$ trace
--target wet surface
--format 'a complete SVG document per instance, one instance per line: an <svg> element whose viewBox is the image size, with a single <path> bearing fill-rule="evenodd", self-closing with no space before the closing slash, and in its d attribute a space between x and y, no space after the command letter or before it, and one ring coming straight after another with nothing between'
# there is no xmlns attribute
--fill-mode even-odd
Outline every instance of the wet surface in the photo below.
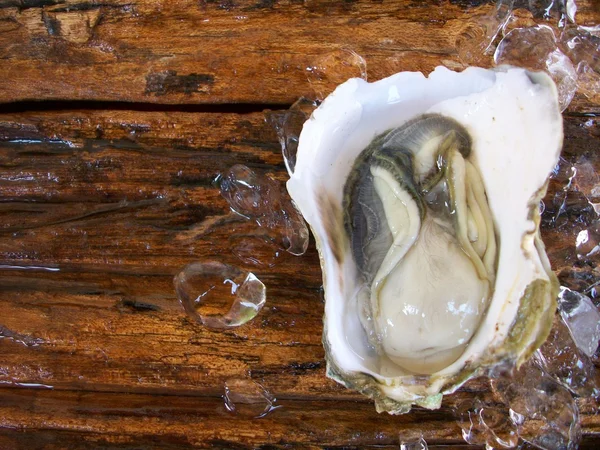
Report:
<svg viewBox="0 0 600 450"><path fill-rule="evenodd" d="M211 180L233 160L248 162L265 170L283 171L270 161L281 163L277 143L248 157L248 145L228 142L240 125L235 115L221 117L221 135L208 137L197 131L196 121L215 120L213 115L179 114L137 114L134 120L129 112L103 113L68 113L57 121L51 112L21 126L14 118L2 118L10 131L0 145L0 186L3 224L0 234L1 345L4 350L0 373L0 382L12 385L50 385L57 389L108 386L118 390L165 388L175 390L204 390L247 369L269 368L273 379L288 367L290 360L301 365L323 357L319 334L306 331L320 326L322 307L301 316L297 301L321 305L318 295L318 266L299 273L289 259L274 255L285 250L243 247L234 236L257 235L258 225L233 214ZM255 276L271 280L273 287L269 295L278 311L266 310L259 323L251 323L216 340L202 325L193 326L178 300L172 279L183 266L204 257L257 271L251 260L242 263L236 249L250 259L270 262L260 265ZM269 130L261 114L243 118L243 127L248 138ZM256 339L263 344L251 350L238 343ZM282 347L266 360L261 355L268 349ZM295 323L297 328L280 328L279 323ZM314 247L305 258L317 261ZM178 127L177 140L171 139L173 127ZM284 392L294 387L290 377ZM212 340L209 351L202 342Z"/></svg>
<svg viewBox="0 0 600 450"><path fill-rule="evenodd" d="M276 113L276 133L257 111L243 105L190 114L162 106L157 113L137 104L135 113L119 102L119 111L95 111L104 99L177 102L213 101L224 96L231 101L268 101L288 105L301 94L323 97L343 76L364 76L366 62L356 53L314 40L314 29L331 41L352 41L367 52L373 80L400 69L427 71L454 52L453 27L467 16L460 10L483 2L452 2L426 7L421 4L291 2L291 13L282 12L283 2L200 2L187 12L170 5L106 5L70 4L71 12L55 2L12 2L0 24L19 34L6 52L40 71L33 79L44 80L44 93L32 82L34 97L99 98L87 111L17 111L0 115L0 345L0 448L198 448L375 447L421 449L463 444L452 410L480 393L487 401L490 388L475 380L447 399L439 411L416 410L406 416L377 415L371 402L327 379L321 336L322 324L321 272L314 243L310 242L302 259L291 254L282 233L274 233L260 213L248 219L235 212L211 181L238 163L282 186L292 165L300 123L312 111L313 101ZM586 293L596 305L597 261L597 169L598 124L595 117L566 116L566 151L545 199L543 229L550 256L563 285ZM268 286L267 303L255 318L240 326L216 331L188 317L177 297L172 278L189 263L211 260L251 272ZM547 417L527 405L519 413L520 433L533 439L541 420L547 420L554 442L575 430L564 417ZM253 46L249 64L246 49L234 48L241 55L219 60L217 48L232 48L244 28L260 43L276 36L277 47ZM596 406L580 399L584 437L581 448L595 448ZM177 55L135 33L156 26L165 40L173 36L181 45ZM557 395L544 391L555 405L580 373L562 373ZM500 437L495 416L483 414L483 423ZM55 63L71 70L69 78L54 79ZM272 27L271 11L287 20L284 27ZM259 89L254 80L264 70L272 74ZM22 35L35 40L33 53L25 51ZM54 7L44 22L35 18L43 7ZM561 412L573 412L573 404L565 395ZM312 19L312 31L292 26ZM279 403L284 406L261 418L254 418ZM590 62L577 66L578 74L589 73ZM194 28L177 29L191 16ZM410 9L416 14L414 22L402 19ZM575 37L561 39L563 53ZM290 31L289 44L282 38L281 29ZM327 27L338 22L342 35ZM88 63L94 62L103 72L93 72Z"/></svg>
<svg viewBox="0 0 600 450"><path fill-rule="evenodd" d="M0 383L5 386L56 391L56 398L65 402L57 413L68 420L68 409L75 406L98 417L112 417L130 409L132 418L157 417L159 429L174 434L161 442L168 446L182 437L171 425L174 417L204 418L218 407L221 421L240 421L246 433L265 443L276 422L282 431L313 416L322 422L301 428L300 442L360 442L372 445L399 445L398 428L422 430L425 440L435 442L437 428L446 426L448 435L460 439L451 410L472 387L451 396L440 412L418 411L402 417L378 416L370 402L326 379L320 332L322 324L321 274L314 244L301 259L272 246L269 234L257 222L235 214L212 180L217 173L227 173L233 160L243 160L254 173L270 174L279 184L286 177L277 136L259 114L244 118L243 126L225 116L212 126L223 128L222 136L195 137L189 126L209 119L185 114L167 114L127 121L117 113L104 116L70 114L65 126L37 116L36 137L31 126L12 126L9 140L0 148L4 224L0 272L3 361L0 365ZM595 175L598 161L593 150L597 138L595 118L567 118L565 157L552 180L545 204L543 227L550 256L563 282L572 287L576 280L588 288L595 276L595 257L576 245L579 232L588 230L591 243L596 216ZM216 332L187 318L173 288L173 278L184 265L204 259L216 260L255 274L268 288L267 303L258 316L241 327ZM250 376L286 406L259 420L265 425L255 426L250 418L228 413L221 398L225 381ZM20 416L19 407L4 405L4 425L24 424L44 443L47 436L28 420L45 421L57 408L54 400L37 404L31 417ZM109 406L111 394L86 394L80 399L69 397L70 390L116 392L151 396L129 406ZM173 407L149 408L145 404L155 391L181 399ZM250 146L242 142L263 133L272 137L268 145L249 156ZM195 426L203 439L215 438L208 425ZM233 130L246 130L236 143L227 142ZM169 139L175 122L179 128L177 141ZM97 434L103 422L86 422ZM16 180L29 173L36 181ZM57 147L50 141L71 142ZM105 404L93 407L99 396ZM94 138L99 127L103 138ZM227 445L238 441L228 436ZM2 439L17 439L1 433Z"/></svg>

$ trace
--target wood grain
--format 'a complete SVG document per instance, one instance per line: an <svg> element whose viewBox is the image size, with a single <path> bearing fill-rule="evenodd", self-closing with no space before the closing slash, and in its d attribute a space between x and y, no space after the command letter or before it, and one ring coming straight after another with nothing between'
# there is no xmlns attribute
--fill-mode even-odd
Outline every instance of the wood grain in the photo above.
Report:
<svg viewBox="0 0 600 450"><path fill-rule="evenodd" d="M326 378L321 339L323 306L320 292L321 274L314 243L302 258L284 254L273 268L247 266L231 254L231 236L253 233L257 225L234 218L211 181L217 174L240 162L283 181L285 176L276 135L265 123L263 114L103 111L32 112L0 115L0 336L0 384L0 449L127 448L361 448L365 446L397 447L399 434L421 430L432 448L465 448L451 408L473 395L489 396L485 383L475 380L445 400L439 412L417 410L406 416L377 415L371 402ZM224 332L210 331L187 318L175 295L172 278L186 263L211 258L253 270L267 284L268 302L258 317L245 326ZM599 278L594 263L574 267L576 233L590 224L582 219L568 234L552 220L565 180L555 176L547 198L543 232L553 264L564 284ZM229 414L222 404L223 382L232 377L249 377L269 388L283 407L262 419L253 420ZM565 162L577 163L583 156L600 169L594 150L598 147L600 127L596 118L574 116L565 118ZM581 403L585 439L581 448L594 448L600 435L600 424L595 403ZM567 213L576 215L578 202L571 201ZM582 200L576 188L567 195Z"/></svg>
<svg viewBox="0 0 600 450"><path fill-rule="evenodd" d="M452 69L462 68L455 51L455 38L470 17L492 10L492 2L483 0L422 2L407 0L390 1L272 0L178 0L157 2L146 0L0 0L0 101L39 100L85 100L166 103L175 104L243 103L290 104L302 95L315 95L306 74L319 67L328 90L358 72L339 65L321 68L331 53L349 48L366 58L370 80L376 80L400 71L422 71L426 74L441 63ZM581 24L591 24L600 14L596 0L578 0L578 19ZM571 110L588 110L596 107L579 95Z"/></svg>
<svg viewBox="0 0 600 450"><path fill-rule="evenodd" d="M273 267L248 265L231 252L238 241L261 232L254 223L235 216L212 183L216 176L239 162L282 182L287 178L275 132L264 122L263 108L286 108L299 97L325 93L348 76L359 76L355 52L365 58L370 81L404 70L430 71L439 64L461 70L453 42L466 21L493 8L487 0L384 1L280 0L93 0L0 0L0 450L125 449L161 449L398 448L399 439L421 431L432 449L468 449L452 414L456 404L474 397L490 398L487 382L475 379L444 400L440 411L418 409L405 416L378 415L370 401L326 378L321 336L323 308L320 267L313 241L302 258L280 253ZM591 202L594 181L569 183L570 169L600 171L598 105L578 94L565 117L565 146L562 160L546 195L542 229L551 262L563 285L583 291L600 282L597 258L580 259L574 245L581 230L600 230ZM175 294L172 277L191 261L219 260L252 271L267 285L267 303L256 319L243 326L222 332L210 331L186 316ZM224 381L239 376L261 383L275 395L281 407L260 420L230 414L223 404ZM596 401L580 400L584 450L599 447L600 420ZM599 23L600 7L596 0L578 0L578 24ZM259 259L274 258L273 248L257 249Z"/></svg>

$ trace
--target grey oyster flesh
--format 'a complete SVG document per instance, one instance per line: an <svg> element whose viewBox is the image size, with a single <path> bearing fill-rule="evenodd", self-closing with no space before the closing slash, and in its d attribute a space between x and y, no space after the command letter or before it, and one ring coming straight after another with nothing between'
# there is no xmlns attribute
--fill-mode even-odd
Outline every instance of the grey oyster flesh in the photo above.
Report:
<svg viewBox="0 0 600 450"><path fill-rule="evenodd" d="M472 141L468 131L454 119L435 114L426 114L376 137L357 159L344 187L343 206L345 228L363 287L357 295L359 318L371 345L382 360L382 370L395 365L410 373L432 374L446 368L460 357L474 334L493 294L497 260L496 234L481 175L470 159Z"/></svg>

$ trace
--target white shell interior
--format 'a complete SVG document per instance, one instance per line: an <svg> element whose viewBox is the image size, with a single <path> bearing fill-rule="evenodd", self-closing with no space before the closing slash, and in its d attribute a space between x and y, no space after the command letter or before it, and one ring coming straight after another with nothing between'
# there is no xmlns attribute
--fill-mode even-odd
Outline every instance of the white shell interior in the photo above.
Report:
<svg viewBox="0 0 600 450"><path fill-rule="evenodd" d="M420 73L400 73L374 83L368 83L361 79L352 79L341 85L330 95L305 124L300 139L295 170L287 184L289 193L312 228L319 246L325 285L327 336L333 358L344 371L368 373L383 383L387 396L405 400L413 394L421 395L436 393L447 378L459 372L467 361L477 361L488 348L501 345L516 315L520 299L527 285L537 278L548 279L530 234L524 241L522 236L536 227L528 217L531 200L544 184L558 157L562 142L562 119L557 102L556 88L549 78L542 74L532 75L522 69L508 68L498 71L470 68L460 73L439 67L427 77ZM433 376L424 391L396 381L410 375L387 370L382 372L378 358L369 347L352 301L361 287L357 282L356 271L350 251L339 266L329 247L319 200L325 193L341 206L344 184L355 159L374 137L423 113L437 113L456 119L469 131L473 140L473 162L481 173L492 212L500 245L497 278L490 306L464 353L456 362Z"/></svg>

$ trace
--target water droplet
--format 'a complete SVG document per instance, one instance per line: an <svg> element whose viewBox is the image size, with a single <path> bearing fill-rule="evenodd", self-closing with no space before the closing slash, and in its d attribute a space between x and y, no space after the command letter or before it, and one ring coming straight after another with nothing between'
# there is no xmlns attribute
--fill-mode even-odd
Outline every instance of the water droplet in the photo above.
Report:
<svg viewBox="0 0 600 450"><path fill-rule="evenodd" d="M540 448L551 450L560 450L570 448L576 448L581 438L581 428L579 420L579 412L576 402L568 390L545 373L532 361L528 361L511 377L499 377L491 380L494 393L510 408L510 416L517 429L520 438L529 443Z"/></svg>
<svg viewBox="0 0 600 450"><path fill-rule="evenodd" d="M270 212L271 208L271 203L279 202L280 190L270 179L260 176L245 165L237 164L230 168L224 176L219 175L215 181L219 186L221 194L228 202L232 210L238 214L247 218L259 217Z"/></svg>
<svg viewBox="0 0 600 450"><path fill-rule="evenodd" d="M276 405L276 398L266 389L260 384L248 378L231 378L224 382L224 403L227 410L231 413L246 417L259 418L264 417L272 411L282 406Z"/></svg>
<svg viewBox="0 0 600 450"><path fill-rule="evenodd" d="M557 9L555 6L556 0L528 0L527 5L529 10L535 18L542 19L547 19L552 16L553 10Z"/></svg>
<svg viewBox="0 0 600 450"><path fill-rule="evenodd" d="M210 261L208 262L197 262L190 264L175 276L174 281L175 287L179 300L189 316L205 326L216 329L221 329L241 326L255 317L266 303L266 289L263 283L252 273L245 272L235 267L218 262Z"/></svg>
<svg viewBox="0 0 600 450"><path fill-rule="evenodd" d="M400 450L428 450L428 445L423 437L422 433L418 432L416 436L407 436L405 432L401 432L400 435Z"/></svg>
<svg viewBox="0 0 600 450"><path fill-rule="evenodd" d="M499 44L494 55L494 61L496 65L508 64L536 71L543 70L547 72L556 83L559 95L559 102L562 110L566 109L572 100L577 89L577 74L575 68L568 57L559 50L553 30L549 26L542 25L537 27L515 28L506 35Z"/></svg>
<svg viewBox="0 0 600 450"><path fill-rule="evenodd" d="M495 448L502 447L511 448L517 445L518 441L517 426L511 421L509 410L507 405L488 403L478 398L463 401L457 408L456 413L457 422L461 429L463 438L467 443L477 445L486 445L486 448Z"/></svg>
<svg viewBox="0 0 600 450"><path fill-rule="evenodd" d="M4 264L0 264L0 269L5 270L27 270L38 271L36 270L42 271L59 272L61 268L55 267L44 266L26 265L18 265Z"/></svg>
<svg viewBox="0 0 600 450"><path fill-rule="evenodd" d="M569 20L573 23L576 11L576 7L573 0L566 1L564 0L527 0L527 6L535 19L547 21L554 26L562 27L566 25Z"/></svg>
<svg viewBox="0 0 600 450"><path fill-rule="evenodd" d="M485 67L490 67L492 59L491 56L493 49L492 44L501 25L495 20L487 16L480 15L475 17L465 25L458 35L455 44L459 58L466 65L473 65Z"/></svg>
<svg viewBox="0 0 600 450"><path fill-rule="evenodd" d="M35 383L30 383L18 382L14 381L16 382L8 383L11 384L21 387L37 389L54 389L54 386L45 384Z"/></svg>
<svg viewBox="0 0 600 450"><path fill-rule="evenodd" d="M273 237L279 247L294 255L301 255L306 252L309 240L308 226L279 182L271 177L259 175L244 165L235 165L227 173L216 180L221 190L221 194L228 202L232 210L244 217L255 220L258 225L268 230L268 234Z"/></svg>
<svg viewBox="0 0 600 450"><path fill-rule="evenodd" d="M36 347L45 343L44 339L34 337L30 335L15 332L1 325L0 326L0 339L6 339L23 345L27 347Z"/></svg>
<svg viewBox="0 0 600 450"><path fill-rule="evenodd" d="M281 111L269 111L265 113L265 121L274 128L279 139L285 164L289 174L293 174L296 162L296 155L301 131L304 124L318 105L316 102L305 98L299 98L289 110Z"/></svg>
<svg viewBox="0 0 600 450"><path fill-rule="evenodd" d="M576 250L578 259L585 261L599 260L600 254L600 234L597 225L591 229L584 229L579 232L576 239Z"/></svg>
<svg viewBox="0 0 600 450"><path fill-rule="evenodd" d="M600 339L600 313L595 305L587 296L564 287L561 287L559 298L559 308L562 318L579 350L589 357L592 357L596 352Z"/></svg>
<svg viewBox="0 0 600 450"><path fill-rule="evenodd" d="M460 60L467 65L473 65L487 67L491 66L495 40L511 16L514 0L498 0L496 8L492 14L486 15L475 15L466 24L457 36L455 44Z"/></svg>
<svg viewBox="0 0 600 450"><path fill-rule="evenodd" d="M577 234L596 220L598 216L595 210L595 206L585 197L585 193L578 188L578 180L580 176L577 165L561 157L550 178L548 194L545 198L546 209L542 218L543 226L549 229L554 229L553 233L561 233L561 239L568 237L575 243ZM554 250L549 247L549 254L555 253L551 256L555 267L571 267L573 263L574 251L567 252ZM586 287L579 287L577 282L577 291ZM565 284L564 273L561 278ZM576 285L570 284L567 286L572 288Z"/></svg>
<svg viewBox="0 0 600 450"><path fill-rule="evenodd" d="M290 200L288 200L287 205L284 210L282 210L283 238L283 246L285 250L293 255L298 256L303 255L306 251L308 247L309 237L309 233L307 225L302 217Z"/></svg>
<svg viewBox="0 0 600 450"><path fill-rule="evenodd" d="M585 397L596 395L600 393L597 382L598 375L590 358L581 352L576 346L567 328L560 317L557 317L549 337L539 350L534 355L535 362L547 374L574 394Z"/></svg>
<svg viewBox="0 0 600 450"><path fill-rule="evenodd" d="M574 167L577 173L574 183L577 190L583 194L593 207L594 206L600 203L600 177L595 168L595 164L597 164L598 158L595 154L580 155L575 162Z"/></svg>
<svg viewBox="0 0 600 450"><path fill-rule="evenodd" d="M235 235L230 237L229 241L234 255L247 264L259 267L273 267L281 256L281 252L273 238L267 235L256 235Z"/></svg>
<svg viewBox="0 0 600 450"><path fill-rule="evenodd" d="M564 29L560 36L559 45L561 49L571 60L576 68L578 76L578 89L591 100L596 102L600 102L600 60L597 55L600 53L600 36L593 33L584 27L574 26L569 26Z"/></svg>
<svg viewBox="0 0 600 450"><path fill-rule="evenodd" d="M577 11L577 6L575 0L566 0L566 10L567 18L571 21L569 22L575 23L575 19Z"/></svg>
<svg viewBox="0 0 600 450"><path fill-rule="evenodd" d="M308 79L318 99L322 100L334 90L339 85L351 78L361 78L367 81L367 71L366 62L363 57L352 50L346 48L342 48L317 56L306 70Z"/></svg>
<svg viewBox="0 0 600 450"><path fill-rule="evenodd" d="M578 80L578 87L581 92L592 101L596 103L600 101L600 70L597 69L584 62L580 62L577 66Z"/></svg>
<svg viewBox="0 0 600 450"><path fill-rule="evenodd" d="M578 76L575 68L569 58L557 49L548 55L546 62L547 71L556 84L558 92L560 111L564 111L569 105L573 99L578 87Z"/></svg>
<svg viewBox="0 0 600 450"><path fill-rule="evenodd" d="M533 14L529 10L522 8L517 8L512 11L508 19L504 25L502 31L504 37L514 29L519 28L523 28L534 27L537 25L533 17Z"/></svg>

